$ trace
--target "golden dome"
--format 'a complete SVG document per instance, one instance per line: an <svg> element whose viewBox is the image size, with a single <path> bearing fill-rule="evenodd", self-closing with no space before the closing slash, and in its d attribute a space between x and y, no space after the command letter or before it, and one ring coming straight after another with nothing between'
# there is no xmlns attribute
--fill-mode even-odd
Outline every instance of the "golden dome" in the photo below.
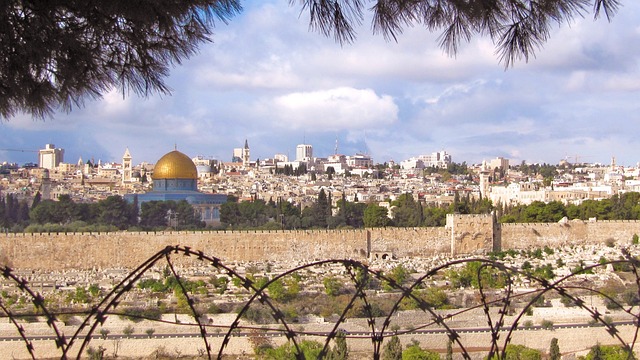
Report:
<svg viewBox="0 0 640 360"><path fill-rule="evenodd" d="M176 150L175 150L168 153L158 160L154 167L154 170L152 178L155 180L164 179L197 179L197 170L195 165L191 159L186 155Z"/></svg>

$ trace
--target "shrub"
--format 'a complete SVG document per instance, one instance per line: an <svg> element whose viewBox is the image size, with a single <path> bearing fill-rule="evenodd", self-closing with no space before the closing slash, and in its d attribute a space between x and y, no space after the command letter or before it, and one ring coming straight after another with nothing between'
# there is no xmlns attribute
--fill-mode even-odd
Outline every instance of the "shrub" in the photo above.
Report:
<svg viewBox="0 0 640 360"><path fill-rule="evenodd" d="M135 330L133 326L129 325L127 325L123 330L123 334L127 337L128 337L133 334Z"/></svg>
<svg viewBox="0 0 640 360"><path fill-rule="evenodd" d="M89 355L89 359L92 360L102 360L104 357L104 353L106 349L105 347L99 346L98 349L92 348L94 347L89 347L87 350L87 354Z"/></svg>
<svg viewBox="0 0 640 360"><path fill-rule="evenodd" d="M340 280L333 276L329 276L324 278L323 283L325 291L326 294L330 296L336 296L340 294L342 287Z"/></svg>

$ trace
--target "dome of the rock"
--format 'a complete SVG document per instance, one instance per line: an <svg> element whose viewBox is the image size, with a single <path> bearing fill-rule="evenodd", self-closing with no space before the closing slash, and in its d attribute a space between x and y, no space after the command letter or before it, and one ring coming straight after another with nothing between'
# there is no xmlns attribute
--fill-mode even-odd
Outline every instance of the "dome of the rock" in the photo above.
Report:
<svg viewBox="0 0 640 360"><path fill-rule="evenodd" d="M131 203L137 203L140 211L142 203L153 201L170 201L179 202L184 200L192 206L195 213L202 221L209 225L220 223L220 206L227 201L227 196L223 194L205 193L200 192L197 187L198 175L197 168L194 162L186 155L176 150L166 154L159 159L155 165L152 176L153 182L153 187L151 191L143 194L126 194L125 199ZM179 219L175 219L177 227Z"/></svg>
<svg viewBox="0 0 640 360"><path fill-rule="evenodd" d="M152 178L155 180L168 179L197 179L197 168L191 159L186 155L176 150L174 150L166 154L158 160L154 167L154 170Z"/></svg>

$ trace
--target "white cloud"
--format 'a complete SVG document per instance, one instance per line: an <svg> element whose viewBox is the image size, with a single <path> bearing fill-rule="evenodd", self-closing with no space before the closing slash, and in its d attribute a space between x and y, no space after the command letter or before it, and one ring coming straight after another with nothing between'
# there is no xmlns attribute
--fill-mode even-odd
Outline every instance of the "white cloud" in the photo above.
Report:
<svg viewBox="0 0 640 360"><path fill-rule="evenodd" d="M217 23L211 43L201 45L201 53L173 69L167 84L175 90L170 96L153 95L148 98L109 92L99 101L87 101L86 106L41 122L22 115L1 124L5 134L3 148L37 148L48 141L67 149L71 159L76 151L85 158L110 153L118 160L127 145L138 160L154 161L178 143L179 149L189 154L215 155L226 160L234 147L239 147L247 137L254 156L262 158L293 150L303 136L319 149L331 151L338 136L342 153L369 150L377 162L445 149L458 161L475 162L501 155L553 162L567 153L616 155L620 163L637 163L640 143L635 139L640 122L637 94L640 89L640 28L637 24L640 2L626 2L611 23L602 18L594 22L590 16L553 30L549 40L529 63L519 62L505 71L495 52L495 46L488 37L475 36L469 43L461 43L457 57L448 57L437 44L440 31L430 32L419 25L405 29L396 42L388 42L380 35L372 35L368 18L359 29L355 44L340 46L333 39L308 30L306 15L299 16L300 3L290 6L288 0L246 1L245 11L227 24Z"/></svg>
<svg viewBox="0 0 640 360"><path fill-rule="evenodd" d="M196 74L195 83L203 88L211 86L218 88L224 88L228 89L233 88L262 89L290 89L302 83L294 72L289 61L277 55L272 55L267 58L263 59L256 63L244 62L233 64L221 68L208 66L204 68Z"/></svg>
<svg viewBox="0 0 640 360"><path fill-rule="evenodd" d="M566 89L570 91L578 91L583 89L587 83L588 79L588 73L585 71L573 71L567 80L566 85Z"/></svg>
<svg viewBox="0 0 640 360"><path fill-rule="evenodd" d="M398 107L391 96L386 95L378 96L373 89L357 89L346 87L310 92L303 92L293 93L275 98L273 102L273 110L280 121L279 126L289 128L302 128L313 129L317 131L335 131L339 130L375 128L391 125L398 120Z"/></svg>
<svg viewBox="0 0 640 360"><path fill-rule="evenodd" d="M604 81L603 88L612 91L616 91L633 92L640 91L640 74L634 74L632 75L622 76L620 75L612 76Z"/></svg>

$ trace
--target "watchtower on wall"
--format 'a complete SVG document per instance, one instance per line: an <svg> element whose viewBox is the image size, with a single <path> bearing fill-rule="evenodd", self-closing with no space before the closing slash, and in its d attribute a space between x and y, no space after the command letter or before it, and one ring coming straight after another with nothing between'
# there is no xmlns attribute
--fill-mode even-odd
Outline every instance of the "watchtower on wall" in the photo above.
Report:
<svg viewBox="0 0 640 360"><path fill-rule="evenodd" d="M477 214L473 215L451 214L447 214L445 227L450 230L451 238L451 255L472 254L484 254L494 250L497 245L496 238L498 232L496 228L496 224L494 214Z"/></svg>

